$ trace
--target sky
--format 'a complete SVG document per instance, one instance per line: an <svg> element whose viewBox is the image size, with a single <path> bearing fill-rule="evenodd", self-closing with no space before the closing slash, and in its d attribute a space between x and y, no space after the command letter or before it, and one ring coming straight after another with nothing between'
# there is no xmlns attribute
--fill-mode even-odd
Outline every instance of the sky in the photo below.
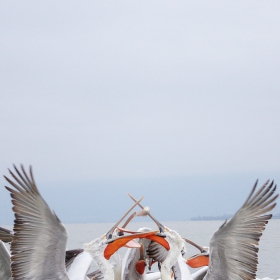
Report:
<svg viewBox="0 0 280 280"><path fill-rule="evenodd" d="M280 125L280 30L280 1L145 1L32 1L24 2L0 0L0 116L1 144L0 174L8 175L7 168L22 164L27 168L32 165L36 182L46 201L64 222L116 221L131 204L127 191L139 197L144 196L143 204L150 206L152 212L161 220L183 220L198 216L234 213L243 203L257 178L263 183L269 178L280 184ZM11 224L13 217L9 195L5 188L5 180L0 178L2 224ZM280 213L278 205L273 212Z"/></svg>

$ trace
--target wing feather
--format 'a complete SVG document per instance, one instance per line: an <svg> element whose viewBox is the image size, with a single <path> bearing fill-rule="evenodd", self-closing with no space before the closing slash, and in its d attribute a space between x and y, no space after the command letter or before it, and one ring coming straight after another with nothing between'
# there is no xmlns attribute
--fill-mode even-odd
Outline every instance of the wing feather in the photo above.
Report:
<svg viewBox="0 0 280 280"><path fill-rule="evenodd" d="M14 280L30 279L59 279L64 280L68 279L65 267L65 251L67 239L67 234L65 229L56 215L49 207L40 194L35 183L31 167L28 175L22 165L21 168L21 173L14 165L15 173L9 170L14 181L4 176L6 180L10 183L13 188L6 187L12 197L13 209L15 214L14 229L14 236L11 245L11 267L12 275Z"/></svg>
<svg viewBox="0 0 280 280"><path fill-rule="evenodd" d="M0 240L6 243L9 242L11 242L13 238L13 234L12 231L9 230L4 228L0 227Z"/></svg>
<svg viewBox="0 0 280 280"><path fill-rule="evenodd" d="M255 192L258 183L256 182L250 194L245 202L237 212L228 222L226 221L212 237L210 243L210 265L204 280L225 279L236 280L243 279L250 280L256 278L256 274L258 261L258 246L260 238L265 227L272 215L266 213L272 210L276 204L274 202L278 196L275 193L277 187L272 180L272 182L267 181L259 190Z"/></svg>

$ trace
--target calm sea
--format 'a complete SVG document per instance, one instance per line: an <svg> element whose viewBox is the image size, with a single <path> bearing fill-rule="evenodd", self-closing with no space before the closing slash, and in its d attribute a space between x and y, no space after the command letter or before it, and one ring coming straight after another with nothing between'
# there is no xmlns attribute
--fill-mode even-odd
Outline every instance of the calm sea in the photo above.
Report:
<svg viewBox="0 0 280 280"><path fill-rule="evenodd" d="M257 277L260 278L269 277L275 279L280 278L280 219L276 220L276 219L269 222L260 241L259 261ZM167 222L163 224L166 226L177 231L182 237L185 237L193 241L202 246L209 246L209 241L214 232L220 227L223 222L221 221L186 221L184 222ZM65 224L68 232L68 240L67 249L82 248L84 243L92 240L95 238L100 236L108 231L113 225L113 223L95 223L91 224ZM149 222L134 222L128 225L131 230L136 230L141 227L149 227L153 229L156 229L154 224ZM198 253L198 250L190 246L187 249L187 257ZM124 254L124 249L122 249L121 254ZM190 271L194 272L195 270Z"/></svg>

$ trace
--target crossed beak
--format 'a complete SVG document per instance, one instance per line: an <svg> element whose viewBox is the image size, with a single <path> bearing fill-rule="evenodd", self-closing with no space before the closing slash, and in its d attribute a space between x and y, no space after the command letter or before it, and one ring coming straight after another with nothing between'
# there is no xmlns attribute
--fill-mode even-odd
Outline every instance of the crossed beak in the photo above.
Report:
<svg viewBox="0 0 280 280"><path fill-rule="evenodd" d="M139 238L144 238L152 240L157 242L168 250L170 249L169 243L162 237L157 235L158 234L158 230L149 232L141 233L136 233L129 235L125 236L121 236L114 239L110 239L107 241L108 245L106 247L104 251L104 256L108 261L112 255L119 249L124 246L131 247L140 247L140 245L138 242L138 246L133 246L131 241L134 239Z"/></svg>

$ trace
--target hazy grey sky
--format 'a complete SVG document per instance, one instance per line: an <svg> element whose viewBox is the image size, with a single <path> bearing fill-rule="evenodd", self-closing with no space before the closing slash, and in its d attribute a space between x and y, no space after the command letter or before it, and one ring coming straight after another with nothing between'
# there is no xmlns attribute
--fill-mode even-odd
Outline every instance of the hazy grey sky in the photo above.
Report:
<svg viewBox="0 0 280 280"><path fill-rule="evenodd" d="M120 189L128 204L129 200L124 196L130 185L141 194L141 189L148 194L158 187L160 191L157 207L162 198L167 201L168 188L173 188L174 202L177 197L188 197L191 180L202 178L197 188L191 190L194 201L200 197L199 189L200 183L221 200L226 200L230 190L218 192L225 186L218 186L217 181L224 184L231 178L248 178L244 183L245 189L236 205L241 205L257 177L273 178L280 184L279 160L280 156L280 1L125 1L0 1L0 85L1 155L0 166L1 174L7 174L7 167L21 163L33 165L35 176L46 195L64 190L72 194L66 186L71 182L73 191L84 192L83 185L92 186L111 194L114 199ZM220 208L222 214L233 209ZM212 202L210 197L208 203L210 210ZM195 212L185 216L196 216ZM217 210L208 213L218 214ZM6 191L0 190L2 196Z"/></svg>

